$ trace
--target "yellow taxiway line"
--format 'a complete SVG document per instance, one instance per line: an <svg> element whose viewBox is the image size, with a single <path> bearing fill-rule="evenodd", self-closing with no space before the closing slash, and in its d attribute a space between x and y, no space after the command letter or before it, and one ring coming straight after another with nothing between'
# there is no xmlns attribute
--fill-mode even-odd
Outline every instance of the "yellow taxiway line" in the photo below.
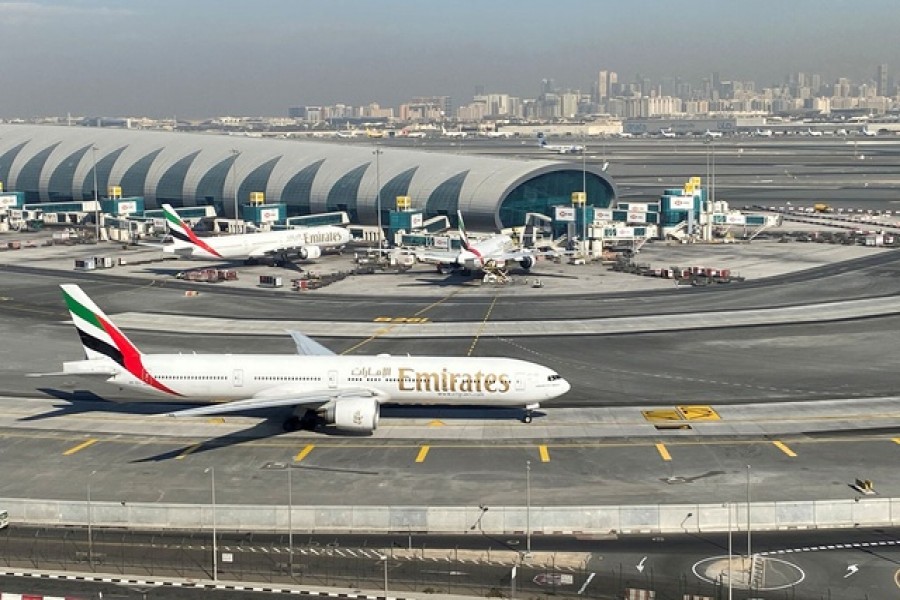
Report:
<svg viewBox="0 0 900 600"><path fill-rule="evenodd" d="M419 451L415 460L416 463L423 463L425 460L430 448L427 444L420 447Z"/></svg>
<svg viewBox="0 0 900 600"><path fill-rule="evenodd" d="M69 456L74 454L98 442L99 441L93 438L86 441L66 450L63 454L65 456Z"/></svg>
<svg viewBox="0 0 900 600"><path fill-rule="evenodd" d="M790 457L796 457L797 455L793 450L781 441L772 441L773 445L783 452L785 454Z"/></svg>
<svg viewBox="0 0 900 600"><path fill-rule="evenodd" d="M664 461L671 461L672 458L664 443L656 443L655 445L657 450Z"/></svg>
<svg viewBox="0 0 900 600"><path fill-rule="evenodd" d="M308 456L313 449L314 449L315 445L311 444L307 444L300 452L298 452L294 459L295 462L299 462L303 460L307 456Z"/></svg>
<svg viewBox="0 0 900 600"><path fill-rule="evenodd" d="M541 462L549 462L550 458L548 449L546 445L540 445L538 446Z"/></svg>
<svg viewBox="0 0 900 600"><path fill-rule="evenodd" d="M183 460L185 457L199 449L202 445L202 443L198 443L189 447L182 451L179 455L174 458L177 460Z"/></svg>

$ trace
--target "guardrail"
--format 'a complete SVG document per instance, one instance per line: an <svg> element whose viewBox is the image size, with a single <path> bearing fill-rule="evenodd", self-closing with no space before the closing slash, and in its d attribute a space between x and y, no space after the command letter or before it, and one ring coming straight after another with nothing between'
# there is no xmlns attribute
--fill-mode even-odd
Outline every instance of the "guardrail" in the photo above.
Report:
<svg viewBox="0 0 900 600"><path fill-rule="evenodd" d="M224 530L268 532L305 531L312 532L395 532L464 533L470 531L499 534L530 531L537 534L568 533L612 534L728 531L729 525L736 531L745 530L749 521L753 531L795 529L873 527L900 525L900 498L863 498L842 500L759 502L751 503L749 520L746 503L732 503L729 519L729 505L723 503L628 506L496 507L292 506L278 505L209 505L66 501L0 498L0 507L9 511L10 521L39 525L91 525L99 527L131 527L143 529L210 530L214 525Z"/></svg>

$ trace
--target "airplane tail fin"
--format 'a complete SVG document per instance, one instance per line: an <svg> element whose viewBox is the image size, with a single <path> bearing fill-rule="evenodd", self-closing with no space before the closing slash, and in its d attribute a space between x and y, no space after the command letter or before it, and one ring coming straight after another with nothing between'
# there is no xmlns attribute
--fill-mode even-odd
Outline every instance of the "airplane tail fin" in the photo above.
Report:
<svg viewBox="0 0 900 600"><path fill-rule="evenodd" d="M183 251L188 249L201 251L215 257L221 258L221 254L208 244L196 236L189 226L182 219L171 205L162 203L165 219L174 242L172 247L174 252Z"/></svg>
<svg viewBox="0 0 900 600"><path fill-rule="evenodd" d="M81 341L87 359L109 358L130 371L129 364L140 363L140 352L136 347L87 295L79 286L72 284L61 284L63 297Z"/></svg>
<svg viewBox="0 0 900 600"><path fill-rule="evenodd" d="M469 250L470 244L467 233L465 227L464 220L461 211L457 210L458 220L458 230L461 244L464 249Z"/></svg>

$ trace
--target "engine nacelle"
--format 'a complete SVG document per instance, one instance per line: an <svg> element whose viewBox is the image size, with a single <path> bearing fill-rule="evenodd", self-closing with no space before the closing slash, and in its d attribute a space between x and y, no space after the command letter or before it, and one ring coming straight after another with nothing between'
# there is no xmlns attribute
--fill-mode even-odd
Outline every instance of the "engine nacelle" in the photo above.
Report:
<svg viewBox="0 0 900 600"><path fill-rule="evenodd" d="M376 399L370 398L358 398L354 399L340 399L327 404L322 415L327 424L332 425L341 430L362 433L371 433L377 429L380 416L380 406Z"/></svg>
<svg viewBox="0 0 900 600"><path fill-rule="evenodd" d="M322 249L318 246L305 246L300 249L298 253L300 259L305 260L318 259L322 254Z"/></svg>
<svg viewBox="0 0 900 600"><path fill-rule="evenodd" d="M533 267L535 263L535 260L533 256L525 256L518 262L522 268L527 270Z"/></svg>

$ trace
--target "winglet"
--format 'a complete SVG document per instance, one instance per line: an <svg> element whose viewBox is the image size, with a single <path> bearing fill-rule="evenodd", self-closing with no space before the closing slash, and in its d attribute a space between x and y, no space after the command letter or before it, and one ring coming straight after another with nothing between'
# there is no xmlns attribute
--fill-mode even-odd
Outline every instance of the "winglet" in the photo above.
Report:
<svg viewBox="0 0 900 600"><path fill-rule="evenodd" d="M463 216L460 210L457 211L458 219L458 230L462 247L466 250L470 250L471 245L468 238L465 227Z"/></svg>

